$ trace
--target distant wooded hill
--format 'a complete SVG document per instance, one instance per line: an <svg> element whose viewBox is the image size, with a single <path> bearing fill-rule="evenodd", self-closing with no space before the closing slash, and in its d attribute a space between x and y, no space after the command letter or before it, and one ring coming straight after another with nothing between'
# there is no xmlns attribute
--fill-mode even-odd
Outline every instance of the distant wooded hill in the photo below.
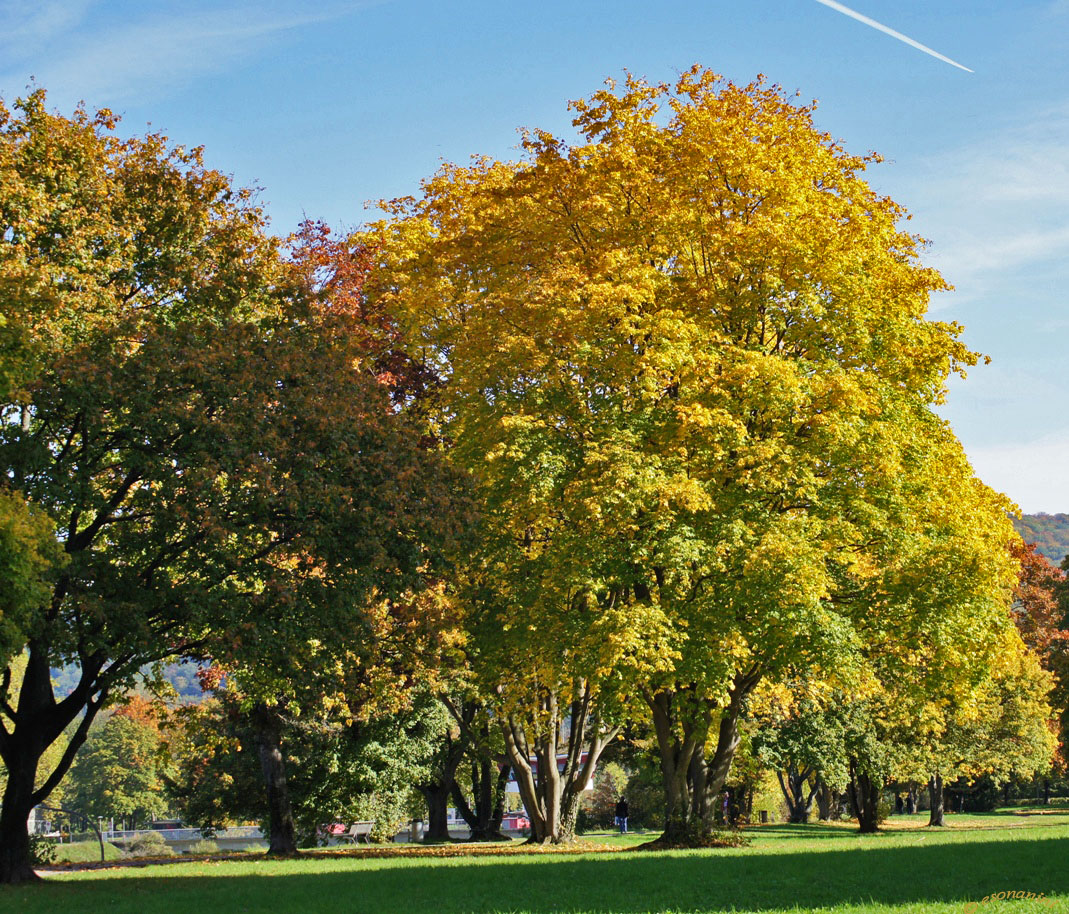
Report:
<svg viewBox="0 0 1069 914"><path fill-rule="evenodd" d="M162 675L176 691L178 703L186 704L201 702L205 696L196 677L200 664L190 661L182 663L166 664ZM78 669L74 666L52 670L53 686L58 697L63 697L70 693L77 684L79 678Z"/></svg>
<svg viewBox="0 0 1069 914"><path fill-rule="evenodd" d="M1032 515L1025 514L1019 519L1014 519L1014 524L1018 532L1026 543L1035 543L1038 551L1058 566L1069 552L1069 514L1062 513L1056 514L1039 513Z"/></svg>

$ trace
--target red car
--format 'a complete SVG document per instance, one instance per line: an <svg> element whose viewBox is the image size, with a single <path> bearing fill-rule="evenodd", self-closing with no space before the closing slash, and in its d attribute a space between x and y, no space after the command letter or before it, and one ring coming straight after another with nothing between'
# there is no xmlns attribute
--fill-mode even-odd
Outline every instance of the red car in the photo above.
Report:
<svg viewBox="0 0 1069 914"><path fill-rule="evenodd" d="M530 819L522 812L515 812L511 813L507 813L503 816L501 825L502 829L512 831L520 831L530 829Z"/></svg>

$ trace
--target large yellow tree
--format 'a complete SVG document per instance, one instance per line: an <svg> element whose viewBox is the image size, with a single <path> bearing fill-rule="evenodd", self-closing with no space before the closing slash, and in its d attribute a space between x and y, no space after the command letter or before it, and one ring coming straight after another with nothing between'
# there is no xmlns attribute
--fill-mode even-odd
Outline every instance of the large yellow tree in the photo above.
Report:
<svg viewBox="0 0 1069 914"><path fill-rule="evenodd" d="M868 187L861 174L877 157L853 157L813 125L813 110L761 81L738 87L696 66L670 87L628 78L573 104L576 143L536 130L524 134L522 161L446 165L370 233L380 255L373 295L404 318L423 358L445 379L437 411L454 459L474 475L484 509L483 546L470 557L470 604L487 677L499 679L501 718L539 838L567 838L568 786L582 777L580 738L593 758L628 700L641 694L653 715L665 784L667 838L703 838L739 741L737 722L758 682L807 670L864 680L868 643L889 636L885 614L921 618L887 578L900 540L930 535L913 510L928 498L915 476L932 481L944 459L984 516L975 549L987 556L1010 539L1001 502L973 480L955 439L933 412L949 373L976 362L955 325L926 319L928 296L946 284L917 260L919 240L902 229L903 210ZM999 628L1007 566L996 558L977 567L971 586L990 591L990 601L970 604L982 630ZM561 786L551 763L562 733L569 738ZM539 772L526 772L528 755L539 757Z"/></svg>

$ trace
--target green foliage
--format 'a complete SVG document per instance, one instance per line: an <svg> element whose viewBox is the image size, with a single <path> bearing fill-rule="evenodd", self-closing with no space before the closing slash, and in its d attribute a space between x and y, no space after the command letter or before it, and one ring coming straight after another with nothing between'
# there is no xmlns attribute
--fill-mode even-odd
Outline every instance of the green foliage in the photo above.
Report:
<svg viewBox="0 0 1069 914"><path fill-rule="evenodd" d="M282 745L287 771L287 784L300 844L315 846L320 827L331 823L376 820L375 839L390 838L419 808L413 785L428 774L439 734L448 724L443 707L429 697L420 699L411 711L387 715L359 725L347 726L311 715L283 715ZM254 724L235 697L222 692L218 698L179 711L179 728L172 741L178 770L169 783L169 791L187 823L210 830L239 822L266 821L268 810Z"/></svg>
<svg viewBox="0 0 1069 914"><path fill-rule="evenodd" d="M38 834L30 834L30 856L35 866L47 866L57 861L57 843L55 839Z"/></svg>
<svg viewBox="0 0 1069 914"><path fill-rule="evenodd" d="M147 723L124 715L114 714L93 730L70 772L67 799L68 808L82 813L90 818L128 818L134 828L146 825L154 818L162 818L169 808L164 788L169 766L158 729Z"/></svg>
<svg viewBox="0 0 1069 914"><path fill-rule="evenodd" d="M18 493L0 489L0 666L7 666L22 649L39 624L40 612L51 593L50 578L63 566L65 559L61 546L56 540L54 526L46 512L28 503Z"/></svg>
<svg viewBox="0 0 1069 914"><path fill-rule="evenodd" d="M820 776L831 789L842 791L848 778L846 751L846 723L840 706L823 707L809 699L796 704L786 713L778 713L760 721L753 735L754 749L759 759L774 770L782 772L793 766L797 771L805 773L803 780L813 776Z"/></svg>

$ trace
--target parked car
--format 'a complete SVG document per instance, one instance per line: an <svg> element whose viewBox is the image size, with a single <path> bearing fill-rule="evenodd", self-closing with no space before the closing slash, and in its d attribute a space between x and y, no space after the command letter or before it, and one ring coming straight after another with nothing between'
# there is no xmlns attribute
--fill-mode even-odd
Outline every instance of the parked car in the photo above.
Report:
<svg viewBox="0 0 1069 914"><path fill-rule="evenodd" d="M502 819L501 829L511 831L522 831L530 829L530 819L523 813L521 812L505 813Z"/></svg>

